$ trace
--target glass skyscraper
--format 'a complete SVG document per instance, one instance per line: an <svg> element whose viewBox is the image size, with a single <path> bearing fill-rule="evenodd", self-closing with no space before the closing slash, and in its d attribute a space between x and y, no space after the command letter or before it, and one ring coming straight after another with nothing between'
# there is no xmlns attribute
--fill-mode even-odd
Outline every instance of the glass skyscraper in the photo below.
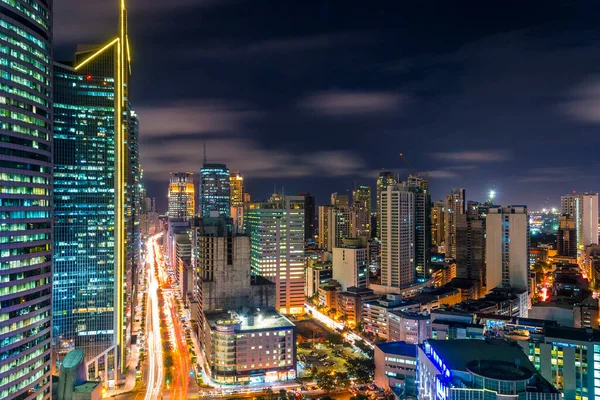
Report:
<svg viewBox="0 0 600 400"><path fill-rule="evenodd" d="M51 247L52 211L51 200L52 174L52 148L50 136L52 125L52 89L51 85L52 41L52 0L5 0L0 2L0 392L0 399L49 399L51 387Z"/></svg>
<svg viewBox="0 0 600 400"><path fill-rule="evenodd" d="M131 273L135 257L132 252L137 250L134 233L137 189L131 186L137 183L132 174L140 172L137 163L137 120L131 111L128 98L129 68L126 11L122 2L120 36L103 46L78 46L73 62L54 63L54 142L55 156L54 179L54 207L55 213L54 236L53 303L53 343L58 365L69 351L77 347L84 351L89 379L118 380L125 360L127 315L130 303L124 288L130 293L132 280L126 273Z"/></svg>
<svg viewBox="0 0 600 400"><path fill-rule="evenodd" d="M211 212L215 212L219 215L229 217L230 213L230 170L223 164L206 164L206 162L200 172L200 213L202 217L207 217L211 216Z"/></svg>

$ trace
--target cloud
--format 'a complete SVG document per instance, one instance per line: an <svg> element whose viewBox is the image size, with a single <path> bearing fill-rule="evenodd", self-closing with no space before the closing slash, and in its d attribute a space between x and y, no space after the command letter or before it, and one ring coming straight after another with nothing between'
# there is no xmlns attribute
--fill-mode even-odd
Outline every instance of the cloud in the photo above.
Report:
<svg viewBox="0 0 600 400"><path fill-rule="evenodd" d="M573 119L580 121L595 123L600 123L600 81L590 82L579 86L577 89L573 91L569 101L561 106L563 111Z"/></svg>
<svg viewBox="0 0 600 400"><path fill-rule="evenodd" d="M523 178L519 179L519 182L524 183L560 183L595 179L596 177L586 172L588 170L575 166L566 166L562 167L534 168L528 171L528 175Z"/></svg>
<svg viewBox="0 0 600 400"><path fill-rule="evenodd" d="M135 109L140 116L141 131L143 136L188 135L195 135L209 133L221 133L225 132L234 133L240 133L244 123L259 116L257 112L249 109L242 105L236 105L214 100L186 102L179 102L158 106L142 107Z"/></svg>
<svg viewBox="0 0 600 400"><path fill-rule="evenodd" d="M457 162L461 161L464 162L496 162L505 161L511 158L511 152L506 150L480 150L476 151L448 152L431 153L430 155L434 158L441 160Z"/></svg>
<svg viewBox="0 0 600 400"><path fill-rule="evenodd" d="M365 163L358 155L347 151L327 151L298 154L282 149L267 149L254 140L243 138L213 139L207 140L207 158L209 162L226 163L230 169L242 171L244 175L254 178L294 178L311 176L328 177L357 176L365 167ZM202 162L202 142L188 138L176 140L169 140L164 143L158 141L144 144L141 154L144 173L152 179L167 179L166 174L173 171L199 170Z"/></svg>
<svg viewBox="0 0 600 400"><path fill-rule="evenodd" d="M300 103L300 107L328 116L340 116L381 113L385 112L398 111L409 101L407 96L387 92L369 91L331 91L327 92L320 92L304 98Z"/></svg>
<svg viewBox="0 0 600 400"><path fill-rule="evenodd" d="M433 170L431 171L426 171L421 173L422 176L426 175L430 178L454 178L458 177L458 174L454 172L447 170Z"/></svg>

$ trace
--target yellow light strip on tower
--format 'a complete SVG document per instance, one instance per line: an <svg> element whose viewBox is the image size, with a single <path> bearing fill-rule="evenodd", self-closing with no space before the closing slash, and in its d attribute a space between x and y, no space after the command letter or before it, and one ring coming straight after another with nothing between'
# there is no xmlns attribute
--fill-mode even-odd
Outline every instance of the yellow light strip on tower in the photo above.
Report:
<svg viewBox="0 0 600 400"><path fill-rule="evenodd" d="M129 67L129 72L131 75L131 61L130 46L128 36L126 37L127 51L127 55Z"/></svg>
<svg viewBox="0 0 600 400"><path fill-rule="evenodd" d="M74 69L77 70L101 54L112 46L117 42L119 41L119 38L115 38L115 39L93 54L75 67Z"/></svg>

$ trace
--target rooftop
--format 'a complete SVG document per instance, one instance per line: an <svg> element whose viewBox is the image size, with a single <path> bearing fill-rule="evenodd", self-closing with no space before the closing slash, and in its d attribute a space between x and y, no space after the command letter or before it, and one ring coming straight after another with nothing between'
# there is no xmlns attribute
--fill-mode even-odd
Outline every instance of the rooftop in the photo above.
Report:
<svg viewBox="0 0 600 400"><path fill-rule="evenodd" d="M90 393L94 392L97 388L98 386L102 385L102 381L86 381L86 382L80 385L74 387L73 392L78 393Z"/></svg>
<svg viewBox="0 0 600 400"><path fill-rule="evenodd" d="M401 341L392 342L380 343L376 345L383 353L390 354L398 355L416 358L417 354L417 349L415 344L409 344L405 342Z"/></svg>
<svg viewBox="0 0 600 400"><path fill-rule="evenodd" d="M560 327L554 326L550 326L545 328L545 334L546 338L553 338L585 342L596 342L600 341L600 329L580 328Z"/></svg>
<svg viewBox="0 0 600 400"><path fill-rule="evenodd" d="M239 310L209 312L204 314L207 322L209 323L212 329L223 325L239 323L240 327L239 331L251 331L275 329L288 328L296 327L293 323L273 308L269 307L263 308L246 308Z"/></svg>

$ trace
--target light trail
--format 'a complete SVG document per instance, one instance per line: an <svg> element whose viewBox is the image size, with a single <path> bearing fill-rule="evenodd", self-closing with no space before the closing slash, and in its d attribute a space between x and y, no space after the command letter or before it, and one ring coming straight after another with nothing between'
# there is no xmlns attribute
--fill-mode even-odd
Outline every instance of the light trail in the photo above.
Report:
<svg viewBox="0 0 600 400"><path fill-rule="evenodd" d="M341 332L344 328L344 324L337 322L318 311L318 310L309 304L305 304L304 306L306 310L311 312L313 317L331 329L339 330ZM349 331L345 333L345 338L355 346L355 342L363 341L366 344L373 349L374 345L365 339L356 334Z"/></svg>

